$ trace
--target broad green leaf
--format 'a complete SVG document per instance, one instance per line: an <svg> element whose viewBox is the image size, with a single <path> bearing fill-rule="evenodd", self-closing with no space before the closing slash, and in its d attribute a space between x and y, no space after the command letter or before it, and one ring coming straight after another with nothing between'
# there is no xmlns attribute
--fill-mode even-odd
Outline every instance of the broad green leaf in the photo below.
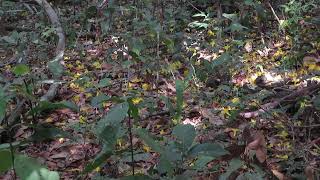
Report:
<svg viewBox="0 0 320 180"><path fill-rule="evenodd" d="M11 146L15 148L16 147L20 146L24 144L27 144L26 140L25 142L15 141L17 142L12 142L10 147L10 143L6 143L0 144L0 152L2 150L6 150L10 148Z"/></svg>
<svg viewBox="0 0 320 180"><path fill-rule="evenodd" d="M74 102L70 101L61 101L63 102L59 102L66 108L68 108L74 111L74 112L78 112L81 110L79 108Z"/></svg>
<svg viewBox="0 0 320 180"><path fill-rule="evenodd" d="M5 94L3 89L2 88L1 86L0 89L0 125L5 116L6 112L7 102L8 100Z"/></svg>
<svg viewBox="0 0 320 180"><path fill-rule="evenodd" d="M169 173L167 174L172 175L174 171L174 167L171 163L164 155L160 155L159 164L158 162L157 170L161 173L159 174Z"/></svg>
<svg viewBox="0 0 320 180"><path fill-rule="evenodd" d="M17 44L17 39L14 38L10 36L4 36L0 38L0 40L2 40L10 44L14 44L13 45Z"/></svg>
<svg viewBox="0 0 320 180"><path fill-rule="evenodd" d="M129 106L127 102L125 102L123 103L117 104L117 105L110 109L106 116L99 121L96 126L96 134L99 136L105 129L108 126L118 127L122 120L127 116L128 112Z"/></svg>
<svg viewBox="0 0 320 180"><path fill-rule="evenodd" d="M121 178L119 179L122 180L152 180L152 178L148 177L150 176L140 174L140 175L129 176Z"/></svg>
<svg viewBox="0 0 320 180"><path fill-rule="evenodd" d="M196 136L195 128L191 125L178 125L173 128L172 136L173 134L182 145L182 152L186 153L191 146Z"/></svg>
<svg viewBox="0 0 320 180"><path fill-rule="evenodd" d="M35 131L33 135L30 138L31 140L39 142L40 141L51 139L55 139L64 137L65 138L74 139L74 137L69 133L58 128L54 127L50 125L47 126L47 127L43 125L38 125L34 127Z"/></svg>
<svg viewBox="0 0 320 180"><path fill-rule="evenodd" d="M320 95L318 95L318 97L317 95L313 101L314 107L318 110L320 110Z"/></svg>
<svg viewBox="0 0 320 180"><path fill-rule="evenodd" d="M92 171L103 164L112 154L112 149L111 149L108 147L104 146L102 150L94 159L94 160L87 165L84 169L82 173L84 174L88 173Z"/></svg>
<svg viewBox="0 0 320 180"><path fill-rule="evenodd" d="M223 13L222 16L226 18L231 20L232 21L238 21L238 17L237 14L229 14Z"/></svg>
<svg viewBox="0 0 320 180"><path fill-rule="evenodd" d="M102 103L110 99L110 97L104 94L100 94L100 95L93 97L91 101L91 105L94 107L100 107Z"/></svg>
<svg viewBox="0 0 320 180"><path fill-rule="evenodd" d="M219 57L214 60L213 61L211 64L211 68L216 68L218 66L222 65L226 63L232 59L231 55L228 53L223 53L223 54L219 56Z"/></svg>
<svg viewBox="0 0 320 180"><path fill-rule="evenodd" d="M239 23L233 23L228 27L230 28L226 28L231 30L231 32L240 32L244 30L244 29L248 29L248 28L244 26Z"/></svg>
<svg viewBox="0 0 320 180"><path fill-rule="evenodd" d="M189 150L188 154L193 157L195 157L199 155L203 155L207 156L216 157L222 156L230 153L221 146L221 145L214 143L205 143L203 144L199 144L195 145Z"/></svg>
<svg viewBox="0 0 320 180"><path fill-rule="evenodd" d="M100 134L97 135L100 140L101 140L103 144L112 149L113 149L114 145L115 146L117 139L121 137L121 127L118 125L107 125Z"/></svg>
<svg viewBox="0 0 320 180"><path fill-rule="evenodd" d="M198 22L199 21L195 21L191 23L190 22L189 27L194 28L202 28L207 29L209 25L208 23Z"/></svg>
<svg viewBox="0 0 320 180"><path fill-rule="evenodd" d="M239 160L241 159L236 158L234 159L232 159L229 164L229 166L224 174L220 175L219 180L227 180L228 178L231 174L232 173L237 170L244 165L243 161Z"/></svg>
<svg viewBox="0 0 320 180"><path fill-rule="evenodd" d="M216 159L215 157L207 156L199 156L195 162L194 161L194 165L193 168L197 170L203 170L209 162L210 162L215 159Z"/></svg>
<svg viewBox="0 0 320 180"><path fill-rule="evenodd" d="M163 148L161 147L159 143L154 140L145 129L139 129L135 130L135 135L136 133L139 137L140 138L151 148L156 152L160 153L160 154L164 152Z"/></svg>
<svg viewBox="0 0 320 180"><path fill-rule="evenodd" d="M59 180L59 175L57 172L48 170L48 169L44 167L40 164L34 159L26 156L24 155L15 155L15 169L18 176L23 180Z"/></svg>
<svg viewBox="0 0 320 180"><path fill-rule="evenodd" d="M59 61L53 60L55 61L50 61L48 64L48 68L50 71L54 76L55 77L60 77L62 74L64 70L64 68L60 63Z"/></svg>
<svg viewBox="0 0 320 180"><path fill-rule="evenodd" d="M111 79L109 78L103 78L105 79L101 79L97 86L99 88L107 87L107 86L111 85L111 81L110 83Z"/></svg>
<svg viewBox="0 0 320 180"><path fill-rule="evenodd" d="M47 113L51 111L59 109L68 108L76 112L80 111L79 110L79 107L77 105L70 101L65 101L54 103L47 101L40 101L39 104L30 111L30 114L40 114Z"/></svg>
<svg viewBox="0 0 320 180"><path fill-rule="evenodd" d="M20 76L28 74L30 71L29 67L27 65L23 64L18 64L20 65L15 66L13 70L13 72L16 76Z"/></svg>
<svg viewBox="0 0 320 180"><path fill-rule="evenodd" d="M184 84L184 82L180 80L176 80L176 113L174 118L175 122L173 123L178 124L179 124L181 120L182 111L183 107L183 103L184 101L183 102L184 97L183 99L184 87L185 89Z"/></svg>
<svg viewBox="0 0 320 180"><path fill-rule="evenodd" d="M11 154L10 150L6 149L2 150L0 150L0 174L8 170L12 167L12 152Z"/></svg>

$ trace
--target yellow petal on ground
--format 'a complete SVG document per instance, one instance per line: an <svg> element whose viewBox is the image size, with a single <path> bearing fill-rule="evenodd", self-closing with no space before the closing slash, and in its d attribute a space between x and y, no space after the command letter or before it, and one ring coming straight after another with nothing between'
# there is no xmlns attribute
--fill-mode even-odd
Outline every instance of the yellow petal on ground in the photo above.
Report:
<svg viewBox="0 0 320 180"><path fill-rule="evenodd" d="M76 95L72 98L75 103L79 103L80 101L80 96L78 95Z"/></svg>
<svg viewBox="0 0 320 180"><path fill-rule="evenodd" d="M143 98L139 97L134 98L132 100L132 102L134 105L138 104L143 101Z"/></svg>
<svg viewBox="0 0 320 180"><path fill-rule="evenodd" d="M101 168L99 166L95 168L94 171L96 172L100 172L101 170Z"/></svg>
<svg viewBox="0 0 320 180"><path fill-rule="evenodd" d="M72 59L68 56L64 56L64 60L69 60Z"/></svg>
<svg viewBox="0 0 320 180"><path fill-rule="evenodd" d="M80 115L79 119L79 123L83 124L86 123L87 119L87 118L81 115Z"/></svg>
<svg viewBox="0 0 320 180"><path fill-rule="evenodd" d="M100 62L96 61L93 63L93 66L97 69L101 69L102 66Z"/></svg>
<svg viewBox="0 0 320 180"><path fill-rule="evenodd" d="M287 160L288 159L288 155L276 155L276 158L283 159L283 160Z"/></svg>
<svg viewBox="0 0 320 180"><path fill-rule="evenodd" d="M152 149L148 146L145 145L144 144L143 149L145 152L150 152L151 150Z"/></svg>
<svg viewBox="0 0 320 180"><path fill-rule="evenodd" d="M160 130L160 135L162 135L166 134L165 130L161 129L163 130Z"/></svg>
<svg viewBox="0 0 320 180"><path fill-rule="evenodd" d="M53 118L52 117L48 117L45 121L47 123L52 123L53 122Z"/></svg>
<svg viewBox="0 0 320 180"><path fill-rule="evenodd" d="M150 90L151 88L151 86L147 83L143 83L142 85L142 89L146 91Z"/></svg>
<svg viewBox="0 0 320 180"><path fill-rule="evenodd" d="M137 77L135 77L130 81L133 83L137 83L142 82L142 79Z"/></svg>
<svg viewBox="0 0 320 180"><path fill-rule="evenodd" d="M235 104L240 102L240 100L237 96L236 98L234 98L230 101L233 101L231 102Z"/></svg>

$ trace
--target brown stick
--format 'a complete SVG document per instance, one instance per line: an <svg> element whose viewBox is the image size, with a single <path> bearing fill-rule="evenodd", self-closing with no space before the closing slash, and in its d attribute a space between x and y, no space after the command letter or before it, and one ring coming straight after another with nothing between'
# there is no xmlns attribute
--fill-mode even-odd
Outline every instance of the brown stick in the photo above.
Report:
<svg viewBox="0 0 320 180"><path fill-rule="evenodd" d="M57 62L59 63L64 60L63 59L65 48L65 36L60 22L58 16L50 4L45 0L35 0L39 5L43 7L51 22L51 23L55 29L59 39L58 40L58 41L55 52L55 56L53 60L48 63ZM52 84L46 94L42 96L40 100L43 101L48 101L52 100L55 96L57 92L59 85L55 83L53 84Z"/></svg>
<svg viewBox="0 0 320 180"><path fill-rule="evenodd" d="M261 108L255 111L239 113L240 117L247 118L252 118L256 117L265 112L268 110L272 109L279 105L281 102L290 100L291 99L298 97L304 96L311 92L312 92L320 88L320 84L315 84L317 85L312 85L308 87L304 88L302 88L282 98L269 103L267 103L261 106Z"/></svg>

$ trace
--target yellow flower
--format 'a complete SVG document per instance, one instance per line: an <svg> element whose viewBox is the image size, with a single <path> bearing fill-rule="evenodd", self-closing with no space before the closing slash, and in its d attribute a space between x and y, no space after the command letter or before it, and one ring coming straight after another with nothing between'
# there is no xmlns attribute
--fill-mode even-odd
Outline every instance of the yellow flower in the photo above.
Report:
<svg viewBox="0 0 320 180"><path fill-rule="evenodd" d="M100 62L96 61L93 63L93 66L97 69L101 69L101 67L102 67Z"/></svg>

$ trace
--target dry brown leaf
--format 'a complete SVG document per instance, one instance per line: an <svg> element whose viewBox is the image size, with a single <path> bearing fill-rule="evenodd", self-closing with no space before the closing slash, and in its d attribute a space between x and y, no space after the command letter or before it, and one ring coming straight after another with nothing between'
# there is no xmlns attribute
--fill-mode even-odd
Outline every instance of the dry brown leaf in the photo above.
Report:
<svg viewBox="0 0 320 180"><path fill-rule="evenodd" d="M262 163L265 161L266 161L267 156L266 151L262 148L260 148L256 150L256 156L259 162Z"/></svg>
<svg viewBox="0 0 320 180"><path fill-rule="evenodd" d="M272 169L272 172L274 175L275 176L280 180L286 180L286 178L284 174L275 169Z"/></svg>
<svg viewBox="0 0 320 180"><path fill-rule="evenodd" d="M261 131L257 131L254 135L253 137L253 141L249 143L246 147L246 151L244 152L249 152L251 150L255 150L256 152L256 156L260 163L262 163L266 160L267 156L266 143L265 138L262 132ZM249 133L252 134L254 133Z"/></svg>
<svg viewBox="0 0 320 180"><path fill-rule="evenodd" d="M313 167L309 165L309 166L306 167L304 171L307 178L307 180L314 180L315 179L314 176L314 168Z"/></svg>

